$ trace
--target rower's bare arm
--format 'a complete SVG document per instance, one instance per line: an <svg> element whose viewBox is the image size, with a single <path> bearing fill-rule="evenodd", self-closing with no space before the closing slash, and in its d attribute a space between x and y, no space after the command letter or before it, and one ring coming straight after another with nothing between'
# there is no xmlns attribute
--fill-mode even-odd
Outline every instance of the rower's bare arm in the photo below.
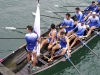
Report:
<svg viewBox="0 0 100 75"><path fill-rule="evenodd" d="M49 32L49 37L51 38L52 37Z"/></svg>
<svg viewBox="0 0 100 75"><path fill-rule="evenodd" d="M38 38L37 41L39 43L41 43L41 38Z"/></svg>
<svg viewBox="0 0 100 75"><path fill-rule="evenodd" d="M59 41L60 39L60 37L57 37L56 45Z"/></svg>
<svg viewBox="0 0 100 75"><path fill-rule="evenodd" d="M67 37L71 36L71 35L73 32L73 30L72 30L68 32Z"/></svg>
<svg viewBox="0 0 100 75"><path fill-rule="evenodd" d="M85 24L89 25L90 21L90 20Z"/></svg>
<svg viewBox="0 0 100 75"><path fill-rule="evenodd" d="M69 38L66 39L68 51L70 51L69 42Z"/></svg>

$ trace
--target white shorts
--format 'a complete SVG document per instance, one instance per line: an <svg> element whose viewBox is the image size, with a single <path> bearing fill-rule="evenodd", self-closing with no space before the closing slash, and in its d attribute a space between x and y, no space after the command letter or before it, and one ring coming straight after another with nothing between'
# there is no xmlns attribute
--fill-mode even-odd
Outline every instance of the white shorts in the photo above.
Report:
<svg viewBox="0 0 100 75"><path fill-rule="evenodd" d="M56 39L53 39L55 40L52 42L53 46L56 42ZM50 43L51 39L52 38L48 38L48 43Z"/></svg>
<svg viewBox="0 0 100 75"><path fill-rule="evenodd" d="M84 36L79 36L77 37L82 38Z"/></svg>
<svg viewBox="0 0 100 75"><path fill-rule="evenodd" d="M28 50L26 47L27 51L31 51L32 53L36 53L37 52L37 48L35 46L33 50Z"/></svg>
<svg viewBox="0 0 100 75"><path fill-rule="evenodd" d="M59 47L63 49L67 49L66 50L68 49L66 45L66 47L62 47L59 43Z"/></svg>

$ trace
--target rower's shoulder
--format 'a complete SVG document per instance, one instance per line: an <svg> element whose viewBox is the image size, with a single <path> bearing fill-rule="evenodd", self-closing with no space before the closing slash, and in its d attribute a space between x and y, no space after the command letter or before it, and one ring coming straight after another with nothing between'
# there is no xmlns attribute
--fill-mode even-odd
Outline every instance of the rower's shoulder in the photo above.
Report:
<svg viewBox="0 0 100 75"><path fill-rule="evenodd" d="M37 36L37 34L35 33L28 33L24 36Z"/></svg>
<svg viewBox="0 0 100 75"><path fill-rule="evenodd" d="M80 10L79 13L79 14L83 14Z"/></svg>
<svg viewBox="0 0 100 75"><path fill-rule="evenodd" d="M74 21L72 18L69 20Z"/></svg>
<svg viewBox="0 0 100 75"><path fill-rule="evenodd" d="M89 16L89 18L94 18L91 16Z"/></svg>
<svg viewBox="0 0 100 75"><path fill-rule="evenodd" d="M98 15L97 17L96 15L96 19L99 19Z"/></svg>

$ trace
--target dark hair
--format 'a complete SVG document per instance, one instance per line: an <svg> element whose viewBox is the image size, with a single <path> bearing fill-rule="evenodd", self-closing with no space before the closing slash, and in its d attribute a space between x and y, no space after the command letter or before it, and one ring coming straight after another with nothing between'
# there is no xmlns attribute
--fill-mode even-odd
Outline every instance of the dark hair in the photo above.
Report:
<svg viewBox="0 0 100 75"><path fill-rule="evenodd" d="M66 16L70 17L70 15L71 14L67 13Z"/></svg>
<svg viewBox="0 0 100 75"><path fill-rule="evenodd" d="M67 34L65 32L61 32L60 35L62 35Z"/></svg>
<svg viewBox="0 0 100 75"><path fill-rule="evenodd" d="M28 25L26 28L28 28L29 31L30 29L31 33L33 31L33 27Z"/></svg>
<svg viewBox="0 0 100 75"><path fill-rule="evenodd" d="M96 2L94 1L92 1L92 4Z"/></svg>
<svg viewBox="0 0 100 75"><path fill-rule="evenodd" d="M53 22L51 25L52 30L53 29L55 29L55 24Z"/></svg>
<svg viewBox="0 0 100 75"><path fill-rule="evenodd" d="M80 8L78 7L76 8L74 9L76 10L80 10Z"/></svg>

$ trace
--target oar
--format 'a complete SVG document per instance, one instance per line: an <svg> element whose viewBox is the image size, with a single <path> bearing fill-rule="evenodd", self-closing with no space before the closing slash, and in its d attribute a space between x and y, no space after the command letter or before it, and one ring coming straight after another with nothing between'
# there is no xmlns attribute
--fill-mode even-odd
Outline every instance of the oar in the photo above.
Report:
<svg viewBox="0 0 100 75"><path fill-rule="evenodd" d="M10 27L2 27L2 28L12 30L21 29L25 29L27 28L22 28ZM49 27L41 27L41 29L49 28L48 29L51 27L47 26Z"/></svg>
<svg viewBox="0 0 100 75"><path fill-rule="evenodd" d="M22 29L27 29L25 28L21 28L9 27L2 27L5 29L11 30ZM50 29L50 26L46 27L41 27L41 29L46 29L44 28L49 29ZM60 27L55 27L58 28ZM20 32L21 32L21 31L20 30Z"/></svg>
<svg viewBox="0 0 100 75"><path fill-rule="evenodd" d="M6 37L4 38L0 38L1 39L26 39L24 38L10 38ZM49 37L41 37L41 39L47 39Z"/></svg>
<svg viewBox="0 0 100 75"><path fill-rule="evenodd" d="M25 28L21 28L9 27L2 27L2 28L11 30L22 29L27 29Z"/></svg>
<svg viewBox="0 0 100 75"><path fill-rule="evenodd" d="M42 16L51 18L58 19L62 20L63 19L51 16L43 15L39 15ZM37 14L34 12L31 13L35 16Z"/></svg>
<svg viewBox="0 0 100 75"><path fill-rule="evenodd" d="M76 13L74 12L69 11L65 12L58 12L46 11L47 12L56 14L57 13Z"/></svg>
<svg viewBox="0 0 100 75"><path fill-rule="evenodd" d="M87 5L79 6L65 6L53 5L56 7L60 7L58 8L62 7L60 8L65 7L89 7Z"/></svg>
<svg viewBox="0 0 100 75"><path fill-rule="evenodd" d="M24 38L0 38L1 39L26 39Z"/></svg>
<svg viewBox="0 0 100 75"><path fill-rule="evenodd" d="M100 59L100 58L90 47L81 40L78 38L82 44L86 47L93 53Z"/></svg>
<svg viewBox="0 0 100 75"><path fill-rule="evenodd" d="M82 75L75 65L73 63L67 55L68 54L64 54L64 55L67 61L68 58L69 61L73 66L79 74L80 75Z"/></svg>

